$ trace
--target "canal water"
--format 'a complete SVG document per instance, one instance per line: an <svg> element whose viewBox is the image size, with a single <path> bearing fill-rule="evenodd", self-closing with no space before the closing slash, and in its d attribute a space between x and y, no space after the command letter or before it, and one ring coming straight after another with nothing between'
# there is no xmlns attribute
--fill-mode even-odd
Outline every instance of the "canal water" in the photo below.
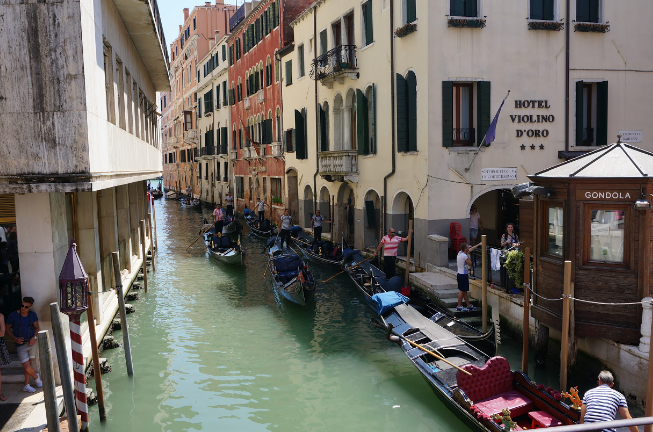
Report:
<svg viewBox="0 0 653 432"><path fill-rule="evenodd" d="M137 312L128 316L135 376L127 377L123 347L103 352L114 370L102 376L108 419L100 423L97 406L90 408L91 430L124 431L307 431L398 431L467 431L467 427L445 408L401 351L385 339L383 333L368 323L373 314L346 275L318 285L315 302L306 307L297 306L279 298L263 275L265 267L264 241L243 233L244 267L229 267L210 260L201 239L187 252L186 247L196 238L204 217L210 218L209 210L185 209L177 201L156 201L158 237L157 270L149 275L149 292L140 291L140 300L132 302ZM521 345L504 337L501 352L519 369ZM317 280L325 280L336 272L332 269L309 264ZM556 386L552 374L539 373L538 382ZM117 331L113 333L119 342L123 336Z"/></svg>

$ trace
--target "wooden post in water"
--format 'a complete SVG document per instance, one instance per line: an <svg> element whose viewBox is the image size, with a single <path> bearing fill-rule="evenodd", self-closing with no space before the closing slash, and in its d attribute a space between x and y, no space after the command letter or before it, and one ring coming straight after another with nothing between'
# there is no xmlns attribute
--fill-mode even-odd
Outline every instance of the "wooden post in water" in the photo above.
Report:
<svg viewBox="0 0 653 432"><path fill-rule="evenodd" d="M523 332L522 367L522 371L527 374L528 370L529 344L529 334L530 302L530 248L525 248L524 271L524 277L523 281L524 295L523 320Z"/></svg>
<svg viewBox="0 0 653 432"><path fill-rule="evenodd" d="M154 243L152 217L152 213L150 213L149 216L149 227L150 247L152 266L153 273L155 271L156 271L155 261L154 250Z"/></svg>
<svg viewBox="0 0 653 432"><path fill-rule="evenodd" d="M128 328L126 318L126 314L122 281L119 266L119 252L112 252L112 257L114 272L116 283L116 288L119 305L119 312L121 324L121 328L123 339L123 343L125 354L127 372L129 376L133 376L133 368L131 350Z"/></svg>
<svg viewBox="0 0 653 432"><path fill-rule="evenodd" d="M485 333L487 330L487 236L483 234L481 238L482 246L482 262L481 266L482 276L482 331Z"/></svg>
<svg viewBox="0 0 653 432"><path fill-rule="evenodd" d="M60 427L54 371L49 336L47 330L40 330L37 337L40 367L40 374L43 384L43 394L45 405L48 431L57 432L61 431Z"/></svg>
<svg viewBox="0 0 653 432"><path fill-rule="evenodd" d="M66 338L65 336L58 304L57 302L50 303L51 321L52 328L59 368L65 406L68 420L69 430L74 431L79 431L79 426L76 409L76 402L72 379L70 372L71 370L65 343Z"/></svg>
<svg viewBox="0 0 653 432"><path fill-rule="evenodd" d="M569 314L570 306L571 278L572 262L567 259L564 263L564 282L563 295L562 318L561 354L560 355L560 387L561 391L567 391L567 373L569 334Z"/></svg>
<svg viewBox="0 0 653 432"><path fill-rule="evenodd" d="M649 417L653 416L653 353L649 348L648 374L646 400L645 413L645 417ZM644 428L644 432L653 432L653 425L646 425ZM653 319L651 322L651 335L653 335Z"/></svg>
<svg viewBox="0 0 653 432"><path fill-rule="evenodd" d="M96 387L100 419L102 420L106 420L106 416L103 392L99 359L99 355L97 343L92 295L90 291L91 287L89 284L87 317L88 319L88 327L90 335L92 356L93 364L94 376Z"/></svg>
<svg viewBox="0 0 653 432"><path fill-rule="evenodd" d="M158 236L156 228L156 223L155 206L153 202L152 205L152 218L154 226L153 228L154 232L154 241L155 249L158 250Z"/></svg>
<svg viewBox="0 0 653 432"><path fill-rule="evenodd" d="M410 257L412 242L412 234L411 232L413 228L413 220L409 220L408 235L407 250L407 254L405 274L405 281L404 285L409 286L410 263Z"/></svg>
<svg viewBox="0 0 653 432"><path fill-rule="evenodd" d="M147 273L147 268L146 261L147 257L146 252L145 225L145 221L143 218L140 222L140 235L142 254L143 258L142 265L143 275L144 287L146 294L148 290Z"/></svg>

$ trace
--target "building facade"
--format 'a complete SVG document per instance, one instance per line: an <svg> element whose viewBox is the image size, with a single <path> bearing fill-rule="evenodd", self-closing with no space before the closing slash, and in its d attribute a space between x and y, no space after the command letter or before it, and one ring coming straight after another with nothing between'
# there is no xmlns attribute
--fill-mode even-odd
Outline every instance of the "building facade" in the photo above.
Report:
<svg viewBox="0 0 653 432"><path fill-rule="evenodd" d="M653 5L637 1L622 11L608 2L593 0L498 2L456 0L447 2L372 0L355 5L339 0L326 0L315 3L294 21L294 49L283 56L283 121L286 148L287 196L298 196L299 222L307 227L315 207L334 219L334 237L346 236L357 248L375 246L388 226L406 232L410 218L415 224L414 256L424 268L427 263L447 266L447 257L440 246L448 241L451 222L461 223L463 235L469 239L468 219L471 206L476 203L490 244L497 244L507 222L518 224L518 203L509 192L514 185L528 181L527 176L557 162L616 140L619 131L636 143L649 133L647 119L653 114L641 89L653 84L650 72L653 57L630 42L650 38L652 30L629 24L630 16L642 16L652 11ZM481 145L492 119L505 98L494 141L489 146ZM300 178L295 189L291 177ZM336 202L331 216L329 203Z"/></svg>
<svg viewBox="0 0 653 432"><path fill-rule="evenodd" d="M232 33L228 39L229 81L228 97L231 108L231 124L230 128L236 203L238 210L246 207L252 208L257 198L262 198L267 204L266 213L274 220L293 199L285 199L285 167L282 148L281 101L281 85L279 63L275 61L281 48L292 45L292 30L289 24L311 2L304 0L289 2L264 0L251 3L246 2L232 18L231 27Z"/></svg>
<svg viewBox="0 0 653 432"><path fill-rule="evenodd" d="M164 171L164 188L185 193L190 190L192 196L199 197L201 186L199 179L199 166L196 162L199 152L200 135L198 130L197 103L198 69L200 62L208 53L210 49L209 38L221 37L228 33L228 23L237 6L224 4L224 0L216 0L215 5L208 2L204 5L193 8L192 12L187 8L183 9L184 23L179 28L179 37L170 45L171 59L170 75L171 91L170 95L162 95L166 100L161 102L170 108L162 108L163 119L162 130L164 141L163 155Z"/></svg>
<svg viewBox="0 0 653 432"><path fill-rule="evenodd" d="M157 91L169 91L167 52L156 1L83 1L71 8L69 4L51 3L0 5L0 14L11 21L17 30L11 44L17 51L0 53L0 68L8 72L1 81L0 122L6 132L0 140L0 150L6 163L0 167L0 191L3 195L2 221L15 223L18 258L11 272L20 274L18 295L3 303L4 308L15 311L22 295L33 297L41 329L50 329L50 303L59 300L58 278L72 238L76 241L81 260L89 276L98 335L105 333L118 308L111 252L119 252L119 266L124 284L128 287L146 258L142 255L140 222L147 219L146 180L162 175L161 152L156 109ZM84 314L82 327L85 357L91 357L88 325ZM152 243L147 235L146 248Z"/></svg>
<svg viewBox="0 0 653 432"><path fill-rule="evenodd" d="M198 164L198 174L200 185L199 199L210 204L222 202L228 191L233 193L233 171L230 159L230 108L228 104L228 96L229 70L227 58L228 46L226 42L228 36L224 36L218 40L215 40L208 54L200 61L198 71L198 100L197 109L199 136L199 155L196 159Z"/></svg>

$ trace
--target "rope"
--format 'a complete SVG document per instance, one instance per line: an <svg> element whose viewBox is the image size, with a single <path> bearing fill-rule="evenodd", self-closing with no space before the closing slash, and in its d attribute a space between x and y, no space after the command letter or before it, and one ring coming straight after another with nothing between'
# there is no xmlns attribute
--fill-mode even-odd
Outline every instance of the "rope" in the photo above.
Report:
<svg viewBox="0 0 653 432"><path fill-rule="evenodd" d="M529 291L535 296L543 300L548 301L561 301L566 298L583 303L598 305L609 306L625 306L642 305L647 303L652 304L653 302L646 302L642 301L636 302L612 303L604 302L599 302L582 299L576 298L575 297L563 294L561 298L547 298L536 293L533 290L529 285L528 287ZM528 285L527 283L523 285Z"/></svg>

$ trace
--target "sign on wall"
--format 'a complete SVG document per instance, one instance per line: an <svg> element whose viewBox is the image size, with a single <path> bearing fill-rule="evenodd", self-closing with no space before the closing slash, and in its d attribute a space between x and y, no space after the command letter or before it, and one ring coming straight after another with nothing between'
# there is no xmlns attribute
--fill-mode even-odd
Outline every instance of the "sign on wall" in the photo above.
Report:
<svg viewBox="0 0 653 432"><path fill-rule="evenodd" d="M481 169L481 181L494 181L513 180L517 179L517 167L508 167L506 168L485 168Z"/></svg>
<svg viewBox="0 0 653 432"><path fill-rule="evenodd" d="M620 132L618 133L622 135L621 140L621 141L625 143L637 143L642 142L642 131L618 131Z"/></svg>

